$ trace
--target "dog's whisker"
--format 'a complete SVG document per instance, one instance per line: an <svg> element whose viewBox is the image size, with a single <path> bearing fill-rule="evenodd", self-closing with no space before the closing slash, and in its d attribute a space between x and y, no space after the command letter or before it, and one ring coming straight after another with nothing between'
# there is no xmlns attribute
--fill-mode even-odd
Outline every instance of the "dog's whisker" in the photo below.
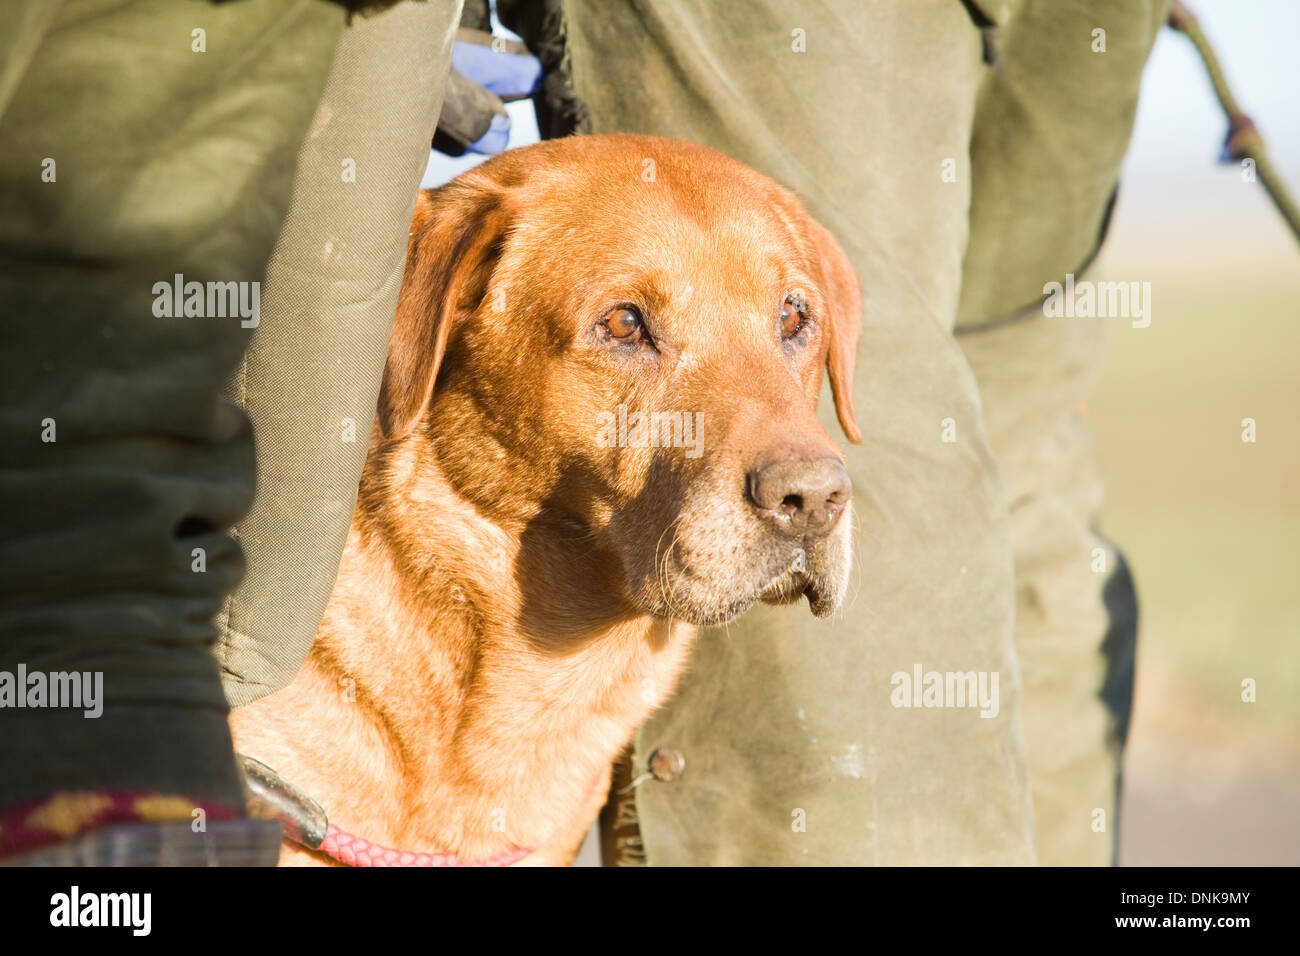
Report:
<svg viewBox="0 0 1300 956"><path fill-rule="evenodd" d="M656 557L656 577L664 604L672 614L680 619L688 619L686 614L681 613L682 609L678 608L673 599L668 564L681 534L680 515L673 519L665 530L664 534L672 530L673 536L667 549L663 551L662 558ZM659 540L661 544L663 537L662 533Z"/></svg>
<svg viewBox="0 0 1300 956"><path fill-rule="evenodd" d="M841 611L847 609L854 601L862 589L864 572L861 561L856 559L860 549L855 546L851 551L853 557L850 564L851 574L849 588L841 607ZM851 520L850 541L855 543L859 540L859 536L862 526L862 522L858 512L855 508L850 514Z"/></svg>

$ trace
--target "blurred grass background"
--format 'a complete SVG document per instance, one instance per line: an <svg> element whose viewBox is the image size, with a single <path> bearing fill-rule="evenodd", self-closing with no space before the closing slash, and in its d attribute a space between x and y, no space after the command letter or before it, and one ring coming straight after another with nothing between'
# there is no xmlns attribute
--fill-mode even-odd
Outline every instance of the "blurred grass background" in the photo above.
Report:
<svg viewBox="0 0 1300 956"><path fill-rule="evenodd" d="M1106 278L1152 282L1152 322L1148 329L1117 322L1108 327L1107 367L1089 410L1109 487L1100 527L1123 548L1133 568L1141 607L1136 698L1121 815L1122 864L1300 864L1300 406L1300 250L1258 184L1243 182L1240 166L1214 163L1226 126L1199 61L1185 38L1165 30L1147 67L1139 116L1102 269ZM1300 187L1300 5L1290 0L1188 0L1214 44L1242 106L1256 121L1293 192ZM1242 442L1244 418L1257 422L1257 443ZM1242 680L1256 681L1257 702L1242 702Z"/></svg>

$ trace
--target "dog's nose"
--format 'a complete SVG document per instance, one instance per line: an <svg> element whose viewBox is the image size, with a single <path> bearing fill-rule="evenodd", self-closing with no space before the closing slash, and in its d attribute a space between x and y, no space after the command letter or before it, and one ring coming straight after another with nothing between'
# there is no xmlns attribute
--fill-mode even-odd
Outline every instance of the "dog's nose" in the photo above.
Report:
<svg viewBox="0 0 1300 956"><path fill-rule="evenodd" d="M807 460L783 460L755 468L747 475L747 490L751 502L761 517L780 532L791 535L824 535L834 527L851 496L851 482L841 462L833 457Z"/></svg>

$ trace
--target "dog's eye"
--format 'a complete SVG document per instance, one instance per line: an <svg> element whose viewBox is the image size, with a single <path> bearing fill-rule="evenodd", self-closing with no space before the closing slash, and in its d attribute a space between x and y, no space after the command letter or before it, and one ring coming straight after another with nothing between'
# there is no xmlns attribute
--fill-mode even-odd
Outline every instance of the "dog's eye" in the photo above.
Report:
<svg viewBox="0 0 1300 956"><path fill-rule="evenodd" d="M632 343L639 342L644 336L644 327L641 317L635 310L628 308L620 308L612 312L604 324L612 337L621 343Z"/></svg>
<svg viewBox="0 0 1300 956"><path fill-rule="evenodd" d="M807 319L807 312L806 303L802 296L793 293L785 299L780 316L781 331L783 338L788 339L794 338L805 326Z"/></svg>

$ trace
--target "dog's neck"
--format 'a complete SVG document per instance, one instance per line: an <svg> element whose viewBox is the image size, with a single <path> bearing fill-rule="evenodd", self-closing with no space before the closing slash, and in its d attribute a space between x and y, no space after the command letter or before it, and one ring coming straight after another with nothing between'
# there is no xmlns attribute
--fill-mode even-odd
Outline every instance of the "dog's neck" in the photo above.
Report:
<svg viewBox="0 0 1300 956"><path fill-rule="evenodd" d="M335 708L357 745L383 754L355 755L371 786L403 795L395 817L405 824L373 838L408 845L431 840L430 850L488 854L507 842L525 846L564 825L558 814L582 800L639 724L673 689L695 631L691 625L638 613L616 598L608 560L598 553L581 527L540 507L527 520L492 520L453 487L429 442L410 439L372 448L337 584L309 663L325 686L353 688L355 700ZM364 820L348 827L360 833Z"/></svg>
<svg viewBox="0 0 1300 956"><path fill-rule="evenodd" d="M375 440L361 481L353 530L359 534L358 543L387 558L424 619L430 609L445 608L480 641L519 640L550 657L573 653L612 634L655 632L654 621L625 598L617 559L597 548L589 529L574 517L529 494L515 494L510 502L492 486L497 471L490 462L474 461L475 488L456 487L434 443L425 438L410 437L389 444ZM508 477L501 477L494 484L503 489L512 485Z"/></svg>

